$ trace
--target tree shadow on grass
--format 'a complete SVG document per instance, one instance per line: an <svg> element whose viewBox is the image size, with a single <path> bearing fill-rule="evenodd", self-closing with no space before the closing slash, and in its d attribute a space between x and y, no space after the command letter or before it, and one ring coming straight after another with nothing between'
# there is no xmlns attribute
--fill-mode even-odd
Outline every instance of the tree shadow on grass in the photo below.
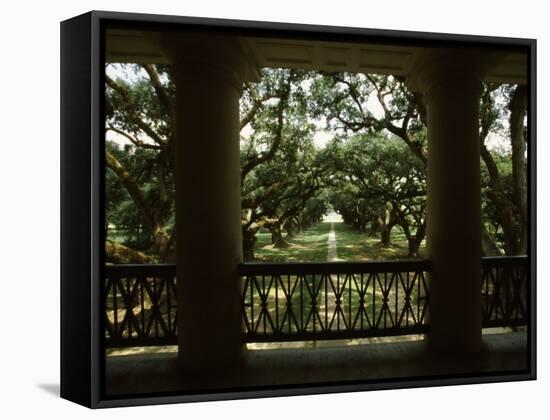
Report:
<svg viewBox="0 0 550 420"><path fill-rule="evenodd" d="M285 239L289 246L286 248L274 248L271 244L271 237L269 233L265 232L259 233L255 249L257 260L265 262L271 261L288 262L302 262L327 261L328 243L328 237L330 230L330 223L320 223L309 228L292 238L286 237Z"/></svg>

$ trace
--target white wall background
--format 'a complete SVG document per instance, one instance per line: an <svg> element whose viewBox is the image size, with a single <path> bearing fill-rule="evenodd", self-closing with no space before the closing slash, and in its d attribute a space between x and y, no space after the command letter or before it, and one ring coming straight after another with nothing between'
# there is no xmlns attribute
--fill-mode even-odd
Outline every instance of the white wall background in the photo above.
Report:
<svg viewBox="0 0 550 420"><path fill-rule="evenodd" d="M496 418L500 419L541 418L541 413L549 413L548 302L548 247L545 236L550 235L548 220L543 217L550 209L546 188L550 181L548 139L550 130L547 124L550 68L549 57L550 32L545 2L526 0L471 1L467 0L453 2L410 0L373 1L299 1L293 0L251 1L237 0L227 1L105 0L69 2L35 2L19 0L3 3L1 24L0 107L0 267L0 417L7 419L46 417L76 419L99 418L133 419L168 418L238 418L242 419L339 418L346 416L373 418L442 419ZM294 397L90 411L58 398L59 368L59 50L59 22L92 9L345 26L538 38L538 164L538 252L539 262L538 285L539 380L535 382L510 383Z"/></svg>

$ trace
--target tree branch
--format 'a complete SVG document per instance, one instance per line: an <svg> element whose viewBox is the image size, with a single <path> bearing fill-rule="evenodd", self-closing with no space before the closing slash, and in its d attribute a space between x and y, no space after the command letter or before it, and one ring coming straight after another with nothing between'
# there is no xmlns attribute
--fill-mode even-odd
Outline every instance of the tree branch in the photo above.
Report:
<svg viewBox="0 0 550 420"><path fill-rule="evenodd" d="M135 204L143 215L145 220L150 227L155 227L155 221L153 216L149 210L143 195L137 184L135 183L130 174L126 169L110 152L106 151L105 153L106 165L116 174Z"/></svg>
<svg viewBox="0 0 550 420"><path fill-rule="evenodd" d="M111 131L112 131L126 138L127 139L136 146L139 147L149 149L157 150L161 150L162 148L161 147L157 145L149 144L143 142L139 140L127 133L114 127L110 125L106 128L106 132Z"/></svg>
<svg viewBox="0 0 550 420"><path fill-rule="evenodd" d="M120 95L125 102L129 108L128 118L142 130L146 134L155 142L160 145L165 146L167 142L163 139L145 122L141 118L131 102L129 93L126 87L114 80L107 76L105 76L107 85Z"/></svg>
<svg viewBox="0 0 550 420"><path fill-rule="evenodd" d="M288 104L288 99L290 92L291 82L291 78L288 79L287 84L280 98L277 108L277 125L273 141L270 148L266 153L256 154L247 161L241 172L241 185L250 171L259 165L271 159L275 154L279 148L282 141L282 132L284 124L284 111Z"/></svg>
<svg viewBox="0 0 550 420"><path fill-rule="evenodd" d="M158 97L160 102L170 116L174 111L174 107L172 101L160 79L160 77L155 65L151 64L142 64L142 66L147 73L151 81L153 87Z"/></svg>

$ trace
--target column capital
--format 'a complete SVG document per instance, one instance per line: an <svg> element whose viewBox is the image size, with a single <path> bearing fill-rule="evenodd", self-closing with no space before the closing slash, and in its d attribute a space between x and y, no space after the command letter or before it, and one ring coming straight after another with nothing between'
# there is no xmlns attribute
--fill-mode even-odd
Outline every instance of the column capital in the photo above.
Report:
<svg viewBox="0 0 550 420"><path fill-rule="evenodd" d="M505 56L501 53L474 48L426 48L418 57L411 66L407 76L407 85L412 91L421 93L426 97L434 86L444 83L462 80L479 85L489 70L499 63Z"/></svg>
<svg viewBox="0 0 550 420"><path fill-rule="evenodd" d="M162 35L159 41L162 48L176 66L184 68L190 73L201 74L207 71L219 73L223 73L236 88L240 90L244 81L256 81L259 77L259 70L255 58L246 41L236 36L200 33L195 32L183 33L167 33Z"/></svg>

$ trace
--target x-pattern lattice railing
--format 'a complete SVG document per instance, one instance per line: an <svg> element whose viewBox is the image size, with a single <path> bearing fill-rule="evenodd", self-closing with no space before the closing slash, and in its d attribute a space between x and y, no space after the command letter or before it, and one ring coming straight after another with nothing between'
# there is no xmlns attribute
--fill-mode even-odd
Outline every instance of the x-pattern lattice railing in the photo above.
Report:
<svg viewBox="0 0 550 420"><path fill-rule="evenodd" d="M270 342L300 340L323 340L425 333L429 327L426 323L426 314L429 304L429 287L427 274L430 270L430 262L426 260L352 263L345 262L270 264L244 263L239 267L242 283L243 339L248 342ZM176 307L176 265L110 265L105 267L105 287L104 291L105 313L105 343L107 347L121 347L177 344ZM482 305L483 327L528 325L528 258L522 257L491 257L482 259Z"/></svg>
<svg viewBox="0 0 550 420"><path fill-rule="evenodd" d="M117 266L106 266L105 301L105 339L107 347L117 347L176 344L176 292L175 265L119 265Z"/></svg>
<svg viewBox="0 0 550 420"><path fill-rule="evenodd" d="M426 274L431 266L428 260L354 263L252 264L243 264L240 271L244 279L242 295L243 320L245 327L245 340L251 342L268 341L315 340L424 333L427 329L425 316L429 301L428 287Z"/></svg>
<svg viewBox="0 0 550 420"><path fill-rule="evenodd" d="M484 327L494 327L526 325L527 313L527 289L528 269L526 257L494 257L482 259L482 318Z"/></svg>

